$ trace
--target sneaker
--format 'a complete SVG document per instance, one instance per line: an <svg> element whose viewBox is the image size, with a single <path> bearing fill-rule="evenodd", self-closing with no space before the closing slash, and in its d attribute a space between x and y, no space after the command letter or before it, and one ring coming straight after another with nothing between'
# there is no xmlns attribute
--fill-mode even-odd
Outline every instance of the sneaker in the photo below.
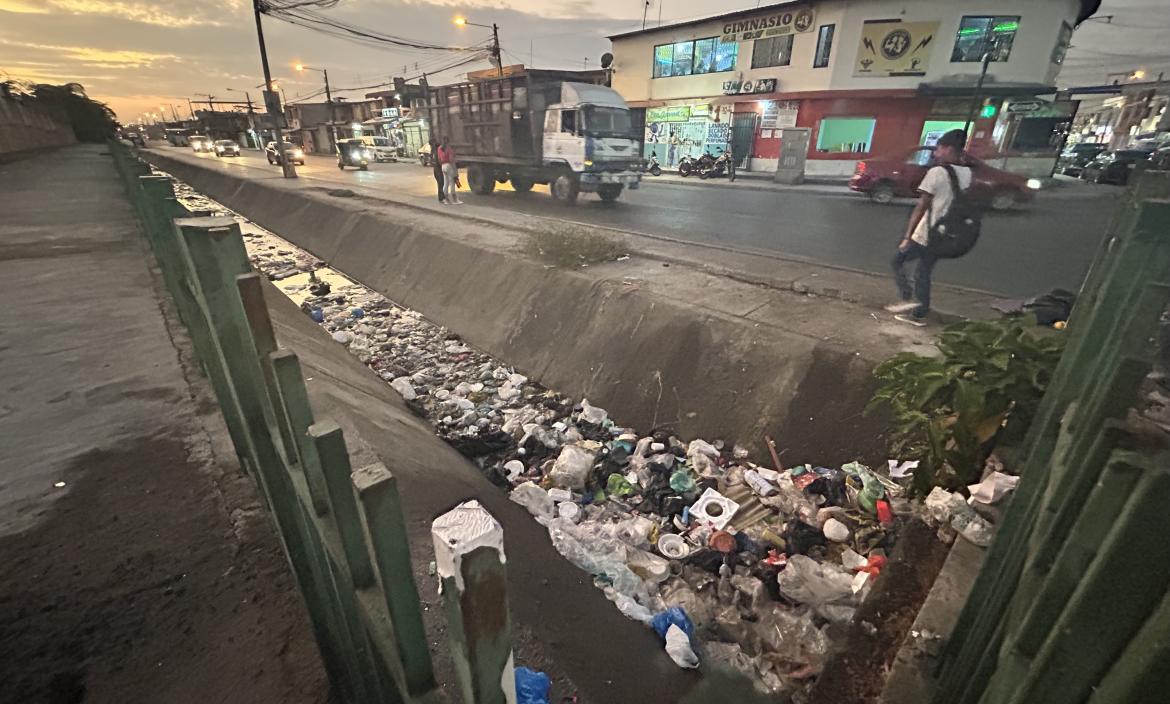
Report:
<svg viewBox="0 0 1170 704"><path fill-rule="evenodd" d="M896 320L903 322L908 323L917 327L926 327L927 324L924 319L912 316L899 314L894 316Z"/></svg>
<svg viewBox="0 0 1170 704"><path fill-rule="evenodd" d="M883 307L888 312L898 314L911 312L919 306L916 302L908 301L892 304Z"/></svg>

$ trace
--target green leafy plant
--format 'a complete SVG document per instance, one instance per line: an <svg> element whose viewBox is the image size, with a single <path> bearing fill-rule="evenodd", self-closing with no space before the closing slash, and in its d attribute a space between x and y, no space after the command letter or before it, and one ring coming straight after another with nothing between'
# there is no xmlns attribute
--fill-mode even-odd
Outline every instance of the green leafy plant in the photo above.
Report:
<svg viewBox="0 0 1170 704"><path fill-rule="evenodd" d="M891 456L921 461L914 475L913 491L926 494L935 485L954 491L979 480L985 458L997 442L1019 440L1035 414L1064 348L1064 335L1038 334L1026 330L1017 318L1005 318L994 322L978 321L958 323L945 329L937 345L940 355L899 354L878 366L874 372L879 385L865 412L887 407L892 415Z"/></svg>

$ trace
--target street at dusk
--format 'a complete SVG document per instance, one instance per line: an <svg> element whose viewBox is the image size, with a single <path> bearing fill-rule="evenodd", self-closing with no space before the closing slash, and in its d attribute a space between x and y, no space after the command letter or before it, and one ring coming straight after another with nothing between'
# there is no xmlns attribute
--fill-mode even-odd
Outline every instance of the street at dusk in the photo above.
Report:
<svg viewBox="0 0 1170 704"><path fill-rule="evenodd" d="M1151 704L1168 700L1170 543L1164 539L1170 488L1170 7L1165 0L592 0L587 2L399 0L0 0L0 433L0 704Z"/></svg>

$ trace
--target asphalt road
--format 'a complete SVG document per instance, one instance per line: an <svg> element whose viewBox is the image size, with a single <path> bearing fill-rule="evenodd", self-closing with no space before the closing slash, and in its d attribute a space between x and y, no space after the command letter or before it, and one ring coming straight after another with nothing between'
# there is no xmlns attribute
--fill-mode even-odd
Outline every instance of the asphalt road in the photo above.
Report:
<svg viewBox="0 0 1170 704"><path fill-rule="evenodd" d="M619 201L610 205L585 194L574 208L553 201L544 186L536 186L530 194L515 194L505 183L487 197L464 193L464 199L480 205L658 235L871 272L884 273L909 215L911 201L881 207L844 188L829 187L764 190L714 183L697 186L669 183L648 178L641 189L624 193ZM1118 202L1119 188L1068 181L1038 195L1036 202L1012 212L987 215L980 245L962 260L941 263L936 269L935 281L993 292L1005 296L1026 297L1058 287L1077 291ZM435 199L435 187L430 169L413 162L372 164L369 171L338 170L333 159L312 156L297 170L303 180L392 191L397 198ZM240 157L221 160L225 169L259 171L272 176L280 170L252 151ZM193 158L216 160L212 157L172 148Z"/></svg>

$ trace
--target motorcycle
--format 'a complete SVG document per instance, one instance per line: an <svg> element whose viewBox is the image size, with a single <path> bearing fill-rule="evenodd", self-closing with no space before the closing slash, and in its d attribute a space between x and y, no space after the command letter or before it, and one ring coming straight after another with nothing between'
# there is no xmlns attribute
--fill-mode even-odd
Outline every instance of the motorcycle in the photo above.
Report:
<svg viewBox="0 0 1170 704"><path fill-rule="evenodd" d="M655 154L651 154L645 165L645 171L654 176L659 176L662 174L662 170Z"/></svg>
<svg viewBox="0 0 1170 704"><path fill-rule="evenodd" d="M701 179L706 180L712 178L720 177L727 175L730 181L734 182L735 178L734 164L729 152L725 151L718 157L712 160L706 167L699 171L699 175Z"/></svg>
<svg viewBox="0 0 1170 704"><path fill-rule="evenodd" d="M683 157L679 163L679 172L680 176L685 177L694 174L700 174L714 162L715 158L708 152L695 159L689 156Z"/></svg>

